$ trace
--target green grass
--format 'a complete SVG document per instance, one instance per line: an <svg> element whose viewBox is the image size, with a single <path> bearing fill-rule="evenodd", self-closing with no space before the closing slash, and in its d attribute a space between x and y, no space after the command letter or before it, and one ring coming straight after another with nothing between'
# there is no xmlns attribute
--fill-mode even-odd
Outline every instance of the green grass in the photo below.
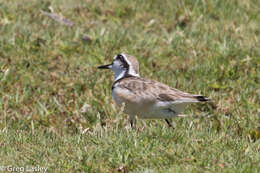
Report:
<svg viewBox="0 0 260 173"><path fill-rule="evenodd" d="M111 0L107 1L75 0L55 0L51 1L35 0L11 1L0 0L0 153L0 168L10 165L14 167L38 166L46 167L48 172L197 172L260 172L260 166L260 17L259 13L260 1L254 0L206 1L202 0L190 1L167 0L163 2L157 1L127 1ZM111 89L114 74L98 70L96 66L111 62L113 55L124 52L139 58L141 76L159 81L188 92L206 95L214 100L215 108L204 104L190 106L184 111L190 117L173 119L176 126L175 130L169 129L163 120L137 120L137 129L129 129L128 117L112 102ZM51 9L74 22L74 26L70 27L62 24L42 14L41 10L50 13ZM92 41L84 41L81 37L89 37Z"/></svg>

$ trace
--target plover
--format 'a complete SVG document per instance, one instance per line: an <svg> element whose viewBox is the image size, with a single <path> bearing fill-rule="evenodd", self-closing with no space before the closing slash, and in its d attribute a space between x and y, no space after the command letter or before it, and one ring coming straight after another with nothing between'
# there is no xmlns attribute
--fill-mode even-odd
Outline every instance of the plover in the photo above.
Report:
<svg viewBox="0 0 260 173"><path fill-rule="evenodd" d="M136 116L143 119L164 119L171 128L170 119L179 115L184 109L187 104L191 103L202 102L207 102L211 100L205 96L199 95L195 95L191 94L172 88L165 84L156 81L150 80L140 77L139 72L139 64L136 58L130 55L123 53L115 55L112 63L107 65L103 65L98 67L100 69L111 69L115 72L114 78L114 82L112 86L112 96L116 103L120 107L124 106L124 113L129 114L131 127L133 126L133 122Z"/></svg>

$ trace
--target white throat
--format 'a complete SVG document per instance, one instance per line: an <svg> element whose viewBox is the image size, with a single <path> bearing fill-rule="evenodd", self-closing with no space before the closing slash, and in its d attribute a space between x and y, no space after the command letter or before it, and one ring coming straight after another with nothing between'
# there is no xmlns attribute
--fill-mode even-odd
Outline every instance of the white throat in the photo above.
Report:
<svg viewBox="0 0 260 173"><path fill-rule="evenodd" d="M114 77L114 81L116 81L122 78L123 78L128 75L138 77L140 77L139 74L135 73L136 72L132 69L131 65L130 68L127 74L127 69L122 69L118 70L120 69L116 69L114 70L115 74Z"/></svg>
<svg viewBox="0 0 260 173"><path fill-rule="evenodd" d="M116 81L122 78L126 75L127 70L126 69L124 70L118 71L120 70L116 71L115 70L114 81Z"/></svg>

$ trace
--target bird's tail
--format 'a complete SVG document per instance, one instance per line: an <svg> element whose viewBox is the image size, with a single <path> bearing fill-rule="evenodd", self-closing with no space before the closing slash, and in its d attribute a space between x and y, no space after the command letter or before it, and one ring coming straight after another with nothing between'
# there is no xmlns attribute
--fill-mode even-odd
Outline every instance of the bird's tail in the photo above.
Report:
<svg viewBox="0 0 260 173"><path fill-rule="evenodd" d="M194 98L198 100L200 102L209 102L212 100L204 96L199 95L195 95Z"/></svg>

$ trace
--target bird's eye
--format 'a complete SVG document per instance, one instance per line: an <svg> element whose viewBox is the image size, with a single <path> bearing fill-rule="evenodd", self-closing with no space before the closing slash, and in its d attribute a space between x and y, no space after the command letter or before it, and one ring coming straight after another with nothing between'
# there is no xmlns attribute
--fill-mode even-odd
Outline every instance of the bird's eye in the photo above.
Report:
<svg viewBox="0 0 260 173"><path fill-rule="evenodd" d="M120 53L117 57L118 59L123 60L123 57Z"/></svg>

